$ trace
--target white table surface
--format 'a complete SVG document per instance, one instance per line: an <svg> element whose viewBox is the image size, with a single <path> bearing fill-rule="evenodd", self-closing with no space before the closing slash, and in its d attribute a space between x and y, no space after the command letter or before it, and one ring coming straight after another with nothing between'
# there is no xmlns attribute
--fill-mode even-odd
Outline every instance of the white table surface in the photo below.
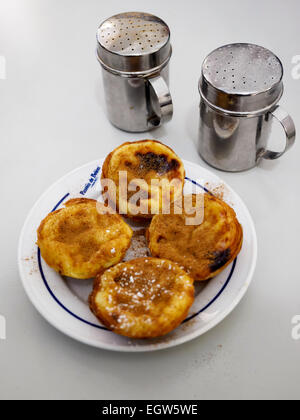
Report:
<svg viewBox="0 0 300 420"><path fill-rule="evenodd" d="M281 102L293 116L298 127L300 123L299 106L300 81L292 78L292 57L300 54L299 31L300 3L296 0L285 0L284 4L269 0L186 1L138 0L117 1L85 0L2 0L0 4L0 51L2 70L0 83L1 197L0 221L1 237L0 314L5 316L7 324L7 340L0 340L0 398L47 398L137 399L296 398L300 398L300 340L292 340L292 316L300 313L299 239L300 225L299 209L300 143L278 161L261 163L256 169L243 173L232 174L215 171L237 191L248 206L256 225L259 249L257 266L253 281L247 294L235 311L218 326L205 335L179 347L147 354L122 354L90 348L63 335L47 323L31 305L21 285L17 267L17 245L21 227L30 208L47 187L67 172L87 162L106 155L115 147L125 141L146 138L157 138L169 145L183 158L205 166L196 151L199 100L197 84L203 59L214 48L230 42L253 42L268 47L282 59L285 69L285 93ZM151 133L137 134L124 133L111 126L105 116L101 75L95 56L95 34L98 24L105 18L125 10L147 11L162 17L171 27L173 50L170 80L175 109L173 121ZM283 143L283 132L276 126L273 131L271 145L279 150ZM3 61L6 61L6 79L3 73Z"/></svg>

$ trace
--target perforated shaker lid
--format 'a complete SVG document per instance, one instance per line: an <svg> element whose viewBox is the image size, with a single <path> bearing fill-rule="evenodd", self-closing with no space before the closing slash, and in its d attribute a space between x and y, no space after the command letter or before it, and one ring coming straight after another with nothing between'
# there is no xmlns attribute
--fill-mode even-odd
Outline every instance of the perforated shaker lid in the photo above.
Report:
<svg viewBox="0 0 300 420"><path fill-rule="evenodd" d="M97 38L98 46L97 51L99 60L101 64L117 71L126 72L146 72L162 65L168 60L171 54L170 36L170 32L169 28L165 22L152 14L136 12L128 12L113 16L104 21L99 27L97 31Z"/></svg>
<svg viewBox="0 0 300 420"><path fill-rule="evenodd" d="M229 114L252 115L264 113L275 105L281 97L283 90L283 85L282 81L283 73L282 61L270 51L262 47L252 44L238 43L223 46L215 50L207 56L202 65L202 75L199 82L199 90L202 97L213 107Z"/></svg>

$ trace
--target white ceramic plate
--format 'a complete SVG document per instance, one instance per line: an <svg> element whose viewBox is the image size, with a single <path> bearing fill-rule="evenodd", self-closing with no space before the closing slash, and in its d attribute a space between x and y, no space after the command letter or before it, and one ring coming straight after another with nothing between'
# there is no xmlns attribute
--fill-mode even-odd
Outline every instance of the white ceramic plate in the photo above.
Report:
<svg viewBox="0 0 300 420"><path fill-rule="evenodd" d="M62 206L64 202L73 197L99 198L100 192L100 184L99 179L103 160L98 160L87 164L69 173L49 188L36 203L28 215L21 233L19 244L18 261L20 274L24 288L30 300L43 317L62 332L79 341L100 348L119 351L151 351L171 347L188 341L203 334L212 328L225 318L235 307L244 295L250 283L256 265L257 249L257 243L254 225L250 215L245 205L238 195L215 175L207 170L190 162L184 161L186 172L185 192L202 191L205 186L214 193L222 193L224 200L234 208L238 218L243 227L244 235L243 247L236 260L215 278L196 287L196 296L195 301L186 320L174 331L163 337L155 339L130 339L118 335L106 329L89 310L87 299L92 287L92 280L64 279L44 262L36 245L36 231L41 221L49 212Z"/></svg>

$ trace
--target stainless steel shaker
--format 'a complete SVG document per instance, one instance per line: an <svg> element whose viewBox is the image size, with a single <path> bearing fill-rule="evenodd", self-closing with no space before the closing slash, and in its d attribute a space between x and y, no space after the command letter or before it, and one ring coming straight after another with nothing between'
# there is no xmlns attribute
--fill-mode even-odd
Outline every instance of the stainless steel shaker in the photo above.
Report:
<svg viewBox="0 0 300 420"><path fill-rule="evenodd" d="M217 169L234 172L246 170L256 166L261 159L277 159L291 147L295 140L295 128L292 118L277 104L283 93L283 69L281 61L271 51L256 45L239 43L224 46L217 49L207 56L202 66L202 74L199 82L200 102L200 118L198 147L199 153L206 162ZM268 138L270 134L273 117L277 119L283 127L286 137L286 144L283 152L274 152L267 149Z"/></svg>
<svg viewBox="0 0 300 420"><path fill-rule="evenodd" d="M103 22L99 27L97 33L97 56L102 68L106 103L109 118L112 124L121 129L132 132L148 131L172 119L173 109L172 101L168 86L168 66L172 51L170 41L170 32L166 23L156 16L145 13L129 12L113 16Z"/></svg>

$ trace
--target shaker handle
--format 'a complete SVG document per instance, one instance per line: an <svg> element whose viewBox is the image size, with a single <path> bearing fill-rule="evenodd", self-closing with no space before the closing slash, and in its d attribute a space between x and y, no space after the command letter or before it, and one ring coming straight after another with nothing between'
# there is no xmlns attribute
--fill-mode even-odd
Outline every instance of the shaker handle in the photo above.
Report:
<svg viewBox="0 0 300 420"><path fill-rule="evenodd" d="M149 87L152 88L154 95L154 99L158 105L157 110L159 110L159 116L154 111L154 115L149 118L148 122L151 127L155 126L156 127L162 125L162 124L171 120L173 113L173 104L169 88L162 76L153 77L148 79Z"/></svg>
<svg viewBox="0 0 300 420"><path fill-rule="evenodd" d="M276 159L283 155L285 152L291 148L295 141L296 136L296 132L295 125L291 117L281 106L277 105L271 113L273 117L274 117L279 121L283 128L285 132L286 136L286 144L284 150L281 152L277 152L266 150L262 153L261 157L265 159L272 160Z"/></svg>

